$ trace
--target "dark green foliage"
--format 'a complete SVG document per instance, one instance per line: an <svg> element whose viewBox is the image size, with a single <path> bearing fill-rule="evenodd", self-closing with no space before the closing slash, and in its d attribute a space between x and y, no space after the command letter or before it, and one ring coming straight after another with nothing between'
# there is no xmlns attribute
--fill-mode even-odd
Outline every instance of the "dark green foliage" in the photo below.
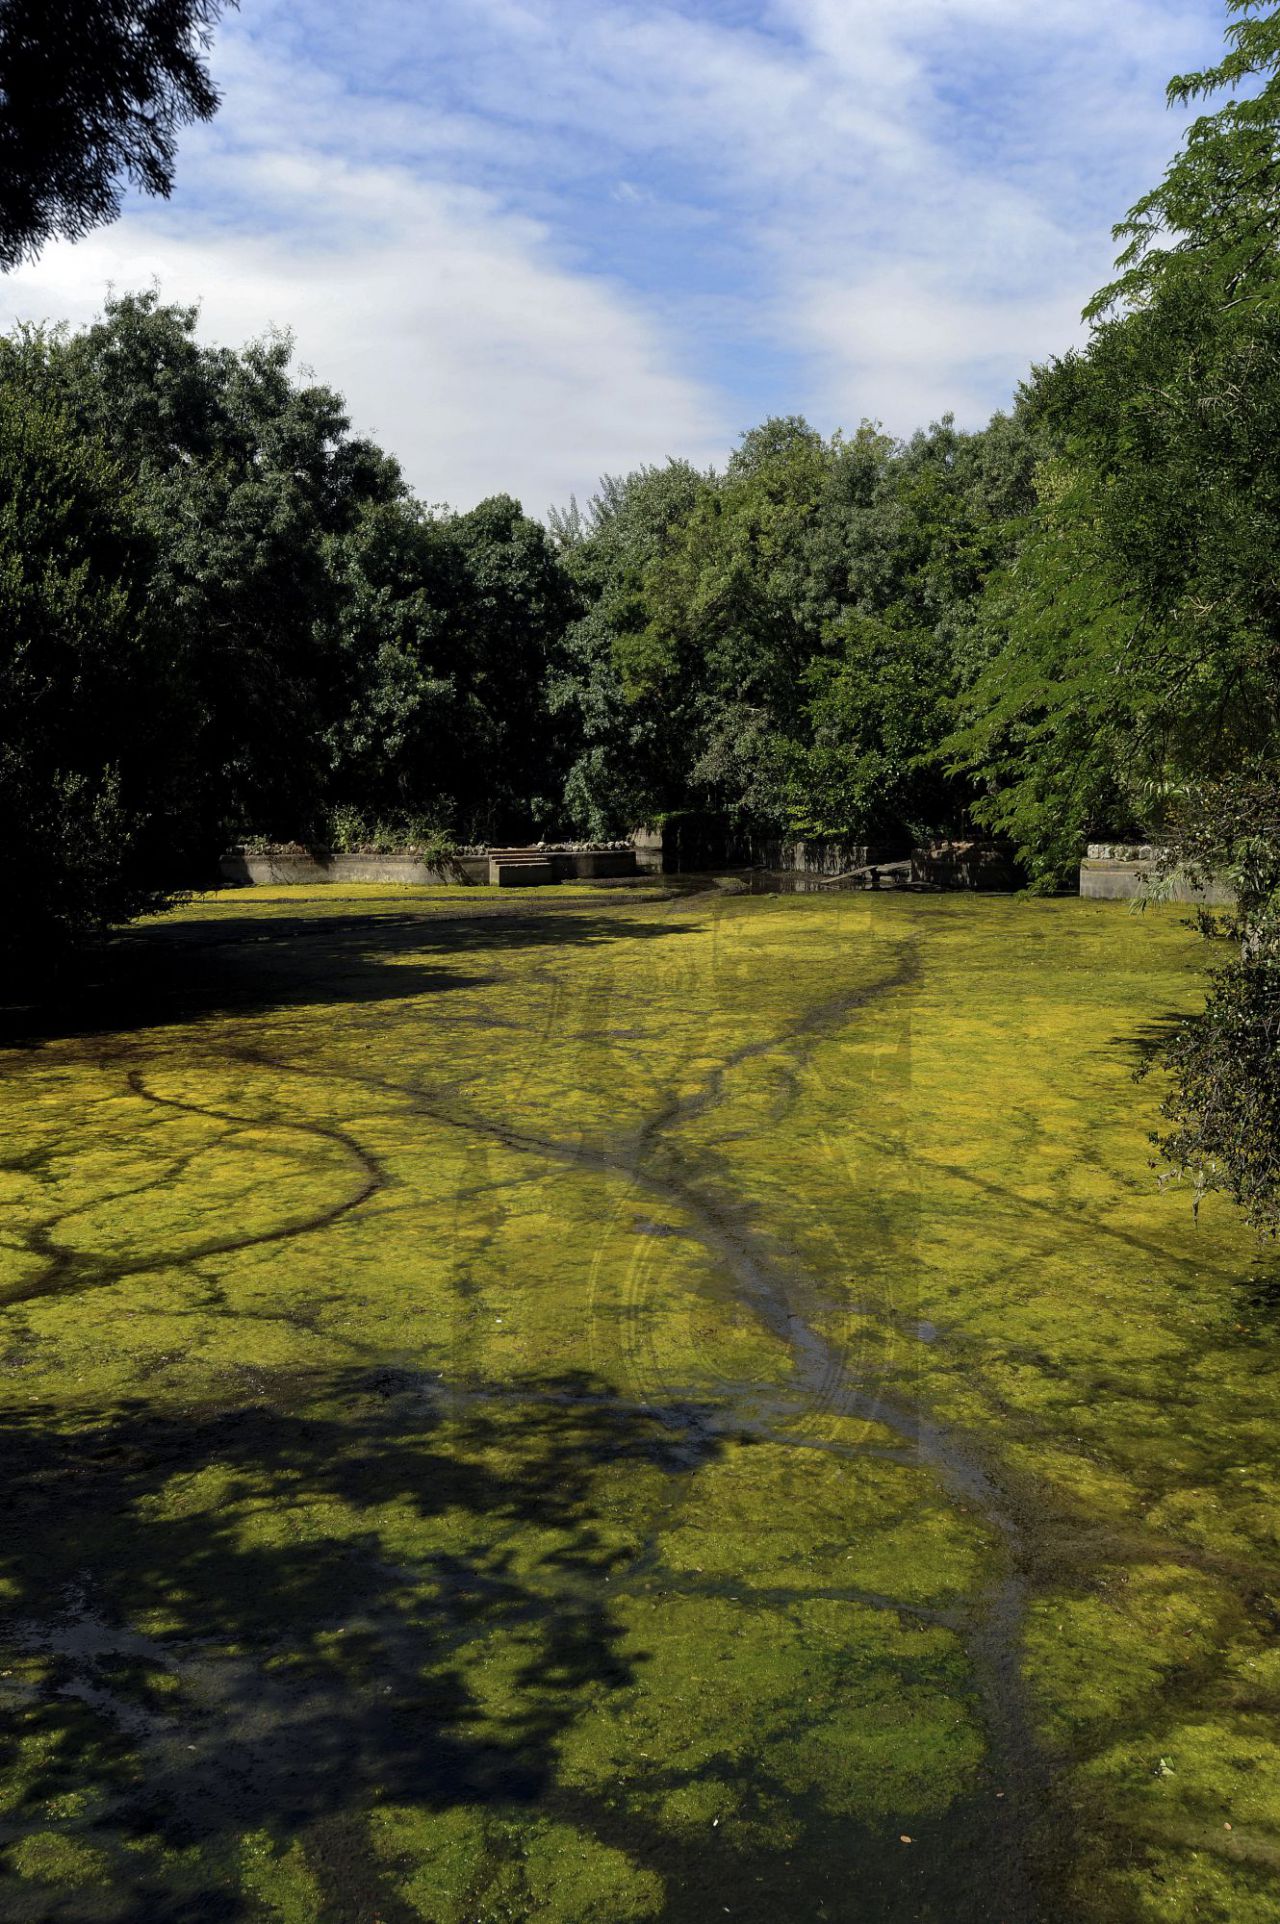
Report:
<svg viewBox="0 0 1280 1924"><path fill-rule="evenodd" d="M625 478L606 477L588 512L560 528L562 561L584 609L561 638L548 685L549 704L569 749L563 808L575 829L594 836L611 836L682 803L688 787L690 720L679 689L638 686L633 672L637 642L647 623L646 580L677 540L699 501L711 491L714 481L685 463L673 461L663 468L643 469Z"/></svg>
<svg viewBox="0 0 1280 1924"><path fill-rule="evenodd" d="M1164 856L1153 892L1159 896L1164 875L1182 873L1198 884L1226 881L1235 895L1234 907L1224 912L1200 911L1201 931L1212 940L1237 944L1238 956L1212 973L1205 1010L1180 1026L1155 1059L1171 1078L1160 1109L1171 1129L1156 1139L1161 1155L1194 1184L1197 1203L1209 1191L1227 1192L1255 1227L1273 1236L1280 1232L1280 778L1274 768L1248 767L1165 799Z"/></svg>
<svg viewBox="0 0 1280 1924"><path fill-rule="evenodd" d="M1171 104L1185 105L1229 89L1231 97L1214 112L1197 118L1159 186L1138 201L1113 235L1126 243L1118 261L1119 277L1096 296L1088 311L1095 318L1119 304L1138 307L1179 280L1192 280L1202 290L1207 283L1221 303L1270 302L1280 290L1277 263L1280 216L1280 9L1272 0L1226 0L1228 51L1211 69L1173 78L1167 91ZM1260 80L1260 86L1240 97L1240 85Z"/></svg>
<svg viewBox="0 0 1280 1924"><path fill-rule="evenodd" d="M493 497L465 515L430 515L404 494L363 505L353 530L328 544L332 610L340 638L345 696L328 735L332 767L317 787L337 804L399 820L427 821L462 840L515 839L556 826L566 756L545 696L550 663L575 605L574 591L544 531L509 496Z"/></svg>
<svg viewBox="0 0 1280 1924"><path fill-rule="evenodd" d="M1181 102L1231 90L1227 103L1197 121L1160 187L1137 204L1122 227L1121 277L1094 302L1094 315L1129 308L1097 329L1088 357L1063 364L1046 385L1047 403L1066 424L1071 464L1057 568L1087 584L1075 599L1081 617L1049 698L1036 706L1042 741L1023 735L1022 764L995 810L1028 817L1019 797L1055 736L1076 735L1075 767L1111 778L1134 811L1158 828L1175 861L1198 880L1227 879L1238 901L1231 916L1203 918L1206 933L1235 939L1239 958L1214 973L1204 1014L1183 1026L1158 1058L1171 1075L1161 1153L1203 1191L1225 1190L1260 1230L1280 1228L1280 1036L1280 458L1280 279L1276 272L1280 187L1280 8L1253 0L1229 0L1228 54L1215 68L1171 82L1170 97Z"/></svg>
<svg viewBox="0 0 1280 1924"><path fill-rule="evenodd" d="M839 642L840 654L821 654L805 670L809 740L793 751L788 782L789 823L802 834L853 836L880 844L909 844L929 833L953 825L959 811L936 764L935 751L949 719L946 698L953 668L944 643L933 632L850 611L827 629L826 639Z"/></svg>
<svg viewBox="0 0 1280 1924"><path fill-rule="evenodd" d="M723 476L701 476L677 463L611 483L585 521L570 528L565 557L592 606L569 633L552 701L576 712L586 739L570 777L566 803L576 824L599 832L687 808L719 816L740 838L784 832L903 839L962 823L969 792L941 768L938 748L949 724L948 698L968 664L974 608L990 570L1006 555L1030 500L1031 441L1023 424L999 417L980 435L961 434L948 420L900 447L870 426L827 442L799 418L773 419L745 436Z"/></svg>
<svg viewBox="0 0 1280 1924"><path fill-rule="evenodd" d="M963 434L947 419L897 449L866 432L838 450L838 469L814 541L815 560L845 553L844 566L825 568L821 651L807 668L803 743L792 770L788 799L789 823L801 831L902 843L967 826L975 797L970 784L947 773L941 749L951 721L951 701L972 669L978 613L989 577L1018 545L1030 501L1035 439L1025 419L997 415L983 433Z"/></svg>
<svg viewBox="0 0 1280 1924"><path fill-rule="evenodd" d="M164 306L149 295L111 300L99 324L45 346L46 379L87 430L103 438L130 477L156 553L151 596L172 614L182 653L181 675L194 707L201 816L219 821L222 836L247 829L284 836L300 832L326 793L333 735L350 695L333 545L354 534L363 512L405 496L399 470L380 450L351 436L340 398L323 386L298 384L290 374L290 344L283 338L252 344L241 353L203 347L195 337L195 310ZM8 375L19 378L33 344L20 339L7 345Z"/></svg>
<svg viewBox="0 0 1280 1924"><path fill-rule="evenodd" d="M324 839L338 811L413 825L415 837L516 836L553 824L567 758L543 698L549 662L576 601L547 535L504 496L461 516L429 513L410 497L395 461L351 433L339 396L292 375L288 340L272 339L233 353L197 341L195 313L145 296L110 301L102 320L79 335L22 330L0 342L0 384L13 477L5 496L9 574L3 743L8 861L24 869L10 889L11 946L42 954L60 929L69 939L210 878L229 839ZM67 513L35 512L52 488Z"/></svg>
<svg viewBox="0 0 1280 1924"><path fill-rule="evenodd" d="M457 688L454 670L456 611L465 594L463 565L446 526L405 497L362 504L352 529L326 543L326 556L334 597L332 613L341 664L342 698L326 733L331 775L326 784L338 802L359 812L392 817L428 814L434 819L448 818L458 769Z"/></svg>
<svg viewBox="0 0 1280 1924"><path fill-rule="evenodd" d="M453 732L455 767L453 786L460 825L469 839L501 839L555 830L560 816L567 743L554 733L547 716L546 687L551 664L570 617L577 611L577 597L544 528L530 520L511 496L496 496L446 524L463 572L464 596L458 612L455 651L458 710Z"/></svg>
<svg viewBox="0 0 1280 1924"><path fill-rule="evenodd" d="M1069 356L1041 373L1023 404L1056 451L1037 471L1038 502L1017 557L993 582L984 610L987 654L963 700L963 724L951 741L960 765L993 791L982 808L989 823L1012 837L1036 872L1051 880L1072 867L1089 835L1122 836L1142 829L1150 795L1220 774L1280 748L1280 311L1222 307L1211 288L1179 279L1158 290L1147 307L1098 327L1087 355Z"/></svg>
<svg viewBox="0 0 1280 1924"><path fill-rule="evenodd" d="M573 829L612 835L673 811L694 812L738 841L792 831L905 839L961 821L967 795L938 764L948 696L967 663L974 602L1015 528L1031 459L1024 429L1001 419L977 437L943 424L900 448L872 429L828 442L800 419L772 420L746 436L721 477L676 464L605 483L587 516L561 517L553 537L502 496L461 515L422 509L388 456L351 434L339 396L293 377L287 339L265 340L238 352L201 345L194 313L145 295L113 299L100 322L78 335L20 332L0 345L0 390L33 396L116 461L148 554L137 619L165 617L167 682L183 716L184 798L163 873L186 883L205 875L227 839L324 840L337 817L456 840L507 840Z"/></svg>
<svg viewBox="0 0 1280 1924"><path fill-rule="evenodd" d="M203 59L224 0L0 0L0 267L11 268L57 234L74 239L118 215L125 179L151 194L168 196L172 182L178 129L192 121L211 119L219 102Z"/></svg>
<svg viewBox="0 0 1280 1924"><path fill-rule="evenodd" d="M18 963L42 967L78 938L164 900L178 879L184 840L179 798L184 751L182 698L171 677L172 647L146 596L155 556L124 478L101 444L81 434L64 413L17 387L0 388L0 819L0 976L12 977Z"/></svg>
<svg viewBox="0 0 1280 1924"><path fill-rule="evenodd" d="M1205 934L1233 938L1252 952L1268 944L1280 905L1280 771L1273 765L1248 763L1218 780L1199 781L1178 793L1162 798L1161 843L1165 846L1160 875L1183 873L1199 886L1225 881L1234 893L1235 907L1229 914L1205 917Z"/></svg>
<svg viewBox="0 0 1280 1924"><path fill-rule="evenodd" d="M1204 1012L1182 1026L1161 1052L1162 1065L1172 1075L1172 1087L1160 1106L1173 1127L1158 1140L1161 1155L1194 1182L1197 1202L1206 1191L1224 1191L1242 1209L1251 1225L1273 1236L1280 1230L1280 956L1268 951L1243 957L1214 972Z"/></svg>

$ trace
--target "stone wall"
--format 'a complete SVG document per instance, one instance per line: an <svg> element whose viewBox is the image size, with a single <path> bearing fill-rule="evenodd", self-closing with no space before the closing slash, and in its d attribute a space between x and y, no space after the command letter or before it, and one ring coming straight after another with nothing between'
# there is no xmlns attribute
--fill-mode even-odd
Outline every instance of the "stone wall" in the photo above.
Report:
<svg viewBox="0 0 1280 1924"><path fill-rule="evenodd" d="M456 858L445 866L433 866L409 855L307 854L248 854L234 850L223 857L219 867L225 881L243 884L383 883L416 885L469 884L488 882L488 858Z"/></svg>
<svg viewBox="0 0 1280 1924"><path fill-rule="evenodd" d="M1080 866L1079 891L1082 898L1106 900L1133 900L1139 896L1161 853L1159 849L1149 845L1091 844ZM1177 903L1210 906L1230 906L1234 901L1234 892L1224 883L1213 883L1206 887L1197 887L1175 873L1172 889L1161 889L1161 898Z"/></svg>
<svg viewBox="0 0 1280 1924"><path fill-rule="evenodd" d="M469 885L499 881L494 855L456 857L444 864L430 865L408 854L326 854L322 852L249 854L238 850L228 852L221 860L220 871L225 882L256 885L275 884L371 883L413 885ZM536 866L536 880L543 883L578 880L635 878L639 872L636 852L632 848L591 850L547 850Z"/></svg>

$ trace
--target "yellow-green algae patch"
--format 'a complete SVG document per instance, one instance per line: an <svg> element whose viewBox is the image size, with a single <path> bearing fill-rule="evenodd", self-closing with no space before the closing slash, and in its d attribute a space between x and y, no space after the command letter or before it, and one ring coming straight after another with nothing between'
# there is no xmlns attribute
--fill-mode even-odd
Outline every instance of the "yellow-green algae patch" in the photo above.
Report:
<svg viewBox="0 0 1280 1924"><path fill-rule="evenodd" d="M683 900L350 888L228 892L133 930L78 1035L49 1022L0 1058L0 1371L10 1503L0 1547L0 1919L229 1918L292 1924L821 1917L866 1920L1280 1920L1280 1583L1276 1294L1227 1213L1158 1193L1145 1144L1156 1092L1130 1080L1145 1035L1198 998L1201 955L1176 916L1081 903L811 897Z"/></svg>

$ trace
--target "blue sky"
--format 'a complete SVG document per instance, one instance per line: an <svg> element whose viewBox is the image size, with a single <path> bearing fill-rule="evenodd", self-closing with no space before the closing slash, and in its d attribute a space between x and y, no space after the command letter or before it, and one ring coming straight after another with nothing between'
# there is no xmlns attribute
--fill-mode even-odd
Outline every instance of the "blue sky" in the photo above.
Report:
<svg viewBox="0 0 1280 1924"><path fill-rule="evenodd" d="M419 494L462 507L505 488L535 513L591 491L599 475L677 454L719 462L743 430L771 413L803 413L826 431L871 417L901 435L950 408L968 426L1007 402L1027 365L1081 338L1079 309L1108 274L1111 224L1160 175L1182 127L1163 102L1168 76L1216 58L1225 18L1221 0L695 0L681 6L630 0L244 0L220 27L211 62L225 101L214 123L186 132L170 202L130 197L123 219L74 246L60 243L0 283L0 319L89 319L108 289L158 285L169 298L200 301L207 336L238 342L274 326L292 329L300 360L346 394L354 422L398 454Z"/></svg>

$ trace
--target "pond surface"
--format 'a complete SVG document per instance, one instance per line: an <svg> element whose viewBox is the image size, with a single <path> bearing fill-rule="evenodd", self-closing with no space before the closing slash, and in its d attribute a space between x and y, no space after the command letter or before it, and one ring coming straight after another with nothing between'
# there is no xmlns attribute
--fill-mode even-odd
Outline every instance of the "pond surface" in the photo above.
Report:
<svg viewBox="0 0 1280 1924"><path fill-rule="evenodd" d="M97 1924L482 1924L842 1920L952 1924L1257 1924L1280 1918L1280 1290L1227 1211L1158 1189L1146 1138L1159 1091L1131 1074L1159 1024L1197 1004L1203 953L1174 910L1134 917L1115 904L856 895L521 898L333 887L206 898L120 943L77 1024L28 1032L0 1057L0 1359L6 1510L0 1541L0 1919Z"/></svg>

